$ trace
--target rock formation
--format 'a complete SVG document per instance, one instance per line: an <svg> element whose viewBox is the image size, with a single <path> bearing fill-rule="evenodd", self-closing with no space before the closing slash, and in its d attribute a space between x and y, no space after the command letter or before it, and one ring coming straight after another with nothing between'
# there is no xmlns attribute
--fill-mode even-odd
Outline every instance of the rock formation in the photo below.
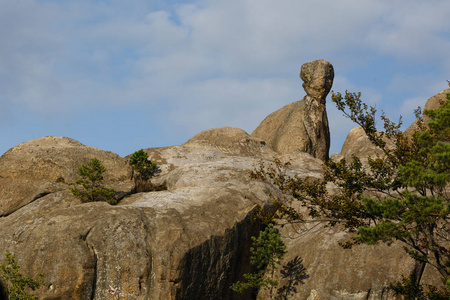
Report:
<svg viewBox="0 0 450 300"><path fill-rule="evenodd" d="M333 158L338 160L344 158L348 161L350 161L353 155L359 158L363 163L367 162L367 156L382 155L382 150L372 144L365 133L361 127L356 127L351 130L348 135L342 147L340 154ZM450 93L450 89L446 89L429 98L424 106L424 110L433 110L439 107L440 104L446 100L446 94ZM418 130L417 120L412 124L404 131L406 135L411 136L414 132ZM424 115L422 119L425 125L429 120L428 116ZM389 143L388 139L385 141Z"/></svg>
<svg viewBox="0 0 450 300"><path fill-rule="evenodd" d="M428 99L423 108L423 110L432 110L437 109L440 105L441 103L446 101L446 93L450 93L450 89L446 89ZM405 133L410 136L416 131L418 130L418 124L417 126L418 121L416 120L414 123L405 130ZM421 117L425 125L426 124L427 124L429 120L428 116L425 115Z"/></svg>
<svg viewBox="0 0 450 300"><path fill-rule="evenodd" d="M126 160L114 153L83 145L79 142L69 138L45 137L26 142L16 146L7 151L0 159L0 193L1 197L0 206L0 216L4 216L41 197L67 187L67 184L73 184L77 178L77 168L82 164L95 157L101 160L109 171L105 176L105 185L115 185L116 190L126 194L130 192L133 187L131 179L131 169Z"/></svg>
<svg viewBox="0 0 450 300"><path fill-rule="evenodd" d="M116 206L101 202L83 204L70 193L67 183L72 181L77 168L85 159L80 159L82 152L88 160L93 155L103 161L110 175L106 183L117 190L131 180L126 160L112 153L93 148L67 138L47 137L18 145L1 157L2 175L14 174L26 177L25 169L29 169L31 179L45 186L55 183L54 188L41 193L37 183L28 187L26 191L0 198L1 207L7 206L8 213L0 218L0 254L9 251L15 253L22 268L29 274L45 273L47 285L39 294L42 299L189 299L193 292L200 295L197 299L233 299L229 285L237 280L239 275L248 270L248 249L251 243L250 237L258 232L259 227L253 220L251 211L259 201L267 201L266 188L260 183L251 183L246 172L259 162L260 157L230 156L212 147L192 142L186 145L146 150L163 170L155 182L165 182L170 190L150 193L133 194L125 198ZM31 201L22 201L24 193ZM235 299L246 299L246 294ZM10 203L21 202L17 207Z"/></svg>
<svg viewBox="0 0 450 300"><path fill-rule="evenodd" d="M305 64L301 67L300 78L304 81L303 87L307 94L302 101L294 102L269 115L255 130L251 135L265 141L270 148L278 153L283 154L291 153L295 151L301 151L306 152L317 158L324 160L328 159L329 154L330 138L325 99L331 88L334 76L334 71L331 64L323 60L317 60Z"/></svg>
<svg viewBox="0 0 450 300"><path fill-rule="evenodd" d="M351 130L347 136L345 141L342 147L340 155L338 159L344 158L348 162L352 162L352 156L356 156L364 163L366 163L369 156L374 157L383 155L383 151L379 148L373 145L364 131L362 127L356 127Z"/></svg>
<svg viewBox="0 0 450 300"><path fill-rule="evenodd" d="M192 137L185 145L203 145L203 147L211 147L229 155L233 155L257 157L260 156L270 159L277 154L265 146L265 142L256 138L251 136L242 129L230 127L224 127L222 128L217 128L206 130Z"/></svg>
<svg viewBox="0 0 450 300"><path fill-rule="evenodd" d="M255 299L255 295L234 293L228 287L250 269L249 258L250 237L257 234L260 228L251 215L255 205L271 203L267 193L272 188L249 178L248 171L254 169L261 159L273 159L276 154L258 140L236 128L221 128L204 131L182 145L162 148L145 149L151 159L161 167L161 173L154 179L156 184L167 183L168 191L133 194L123 198L116 207L102 202L82 203L69 192L67 183L72 182L77 165L93 155L102 159L109 172L107 183L116 190L129 183L129 171L124 159L112 153L93 148L67 138L48 137L21 144L13 148L0 158L2 187L23 176L29 185L19 193L0 197L2 208L6 204L8 213L0 218L0 254L7 250L15 253L22 270L33 276L45 272L47 285L39 293L40 299L218 299ZM338 230L318 227L310 229L308 234L298 234L295 228L287 226L282 232L289 250L286 261L298 255L303 258L310 278L304 286L298 287L297 299L329 299L339 297L343 299L380 299L387 282L408 271L413 262L398 248L383 246L361 246L350 251L341 248L335 243L347 237ZM306 153L296 153L278 156L283 162L290 162L288 173L309 177L321 176L322 162ZM37 183L53 187L42 194ZM2 177L14 173L10 179ZM19 186L23 182L17 181L14 186Z"/></svg>
<svg viewBox="0 0 450 300"><path fill-rule="evenodd" d="M260 163L275 159L287 163L287 174L313 178L322 176L322 161L305 152L277 153L259 139L237 128L224 127L201 132L182 145L147 149L150 159L162 168L152 183L168 185L166 191L133 193L133 183L127 159L110 152L89 147L69 138L47 137L27 142L12 148L0 157L0 255L7 250L15 254L22 272L33 277L40 273L45 273L46 286L38 293L39 299L152 300L196 299L201 300L257 299L254 293L236 294L228 287L252 269L249 262L251 239L262 228L253 218L255 205L269 206L272 200L267 194L277 192L270 186L249 178L248 173ZM281 232L288 251L283 264L298 256L302 258L309 277L292 298L313 300L330 299L360 299L377 300L394 299L386 289L390 281L397 280L412 269L413 262L398 244L369 246L361 245L349 250L341 248L336 242L348 240L348 236L338 228L325 228L311 224L283 226ZM75 181L78 166L94 157L99 158L107 169L105 184L126 196L117 205L113 206L103 202L82 203L70 193L68 186ZM439 284L432 269L427 268L424 277L425 282ZM308 85L308 97L317 97L315 101L324 105L325 93L321 99ZM281 285L288 284L282 279Z"/></svg>

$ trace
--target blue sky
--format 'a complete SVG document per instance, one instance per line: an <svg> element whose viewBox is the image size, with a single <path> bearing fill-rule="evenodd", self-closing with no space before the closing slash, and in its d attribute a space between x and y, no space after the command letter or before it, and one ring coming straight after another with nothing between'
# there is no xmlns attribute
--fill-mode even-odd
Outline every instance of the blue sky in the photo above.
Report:
<svg viewBox="0 0 450 300"><path fill-rule="evenodd" d="M299 75L301 64L316 59L324 59L332 63L335 69L334 91L360 91L364 100L396 120L401 113L406 124L413 122L413 109L435 94L447 88L446 80L450 78L450 0L407 1L383 0L375 1L353 0L198 0L186 1L140 0L13 0L0 0L0 154L20 143L47 135L67 136L88 145L117 153L124 156L142 148L165 146L181 144L197 133L206 129L227 126L242 128L250 134L268 114L291 102L302 99L305 95ZM327 106L331 132L331 152L339 152L347 134L354 126L328 101Z"/></svg>

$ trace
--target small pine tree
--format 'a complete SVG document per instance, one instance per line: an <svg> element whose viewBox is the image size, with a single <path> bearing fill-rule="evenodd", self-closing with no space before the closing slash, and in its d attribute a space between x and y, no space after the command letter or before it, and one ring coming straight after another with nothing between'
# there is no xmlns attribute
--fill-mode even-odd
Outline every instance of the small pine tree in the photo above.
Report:
<svg viewBox="0 0 450 300"><path fill-rule="evenodd" d="M247 282L242 282L238 281L231 286L231 289L240 293L250 288L260 288L262 287L269 290L270 299L274 299L275 290L278 284L277 276L275 274L277 268L286 252L286 247L278 230L271 224L269 224L264 231L260 231L259 237L252 237L253 243L253 247L250 248L251 254L251 264L259 270L255 273L247 273L243 275Z"/></svg>
<svg viewBox="0 0 450 300"><path fill-rule="evenodd" d="M133 170L133 178L135 182L137 192L143 192L153 190L154 188L150 181L151 178L155 175L158 170L156 163L152 163L148 158L148 154L142 149L133 153L130 158L129 163Z"/></svg>
<svg viewBox="0 0 450 300"><path fill-rule="evenodd" d="M0 264L0 276L5 286L8 297L9 300L38 300L38 299L35 293L29 293L25 291L28 290L35 291L45 285L44 279L44 274L39 274L37 279L33 279L28 276L25 276L20 273L20 267L17 262L14 255L7 251L5 255L4 263Z"/></svg>
<svg viewBox="0 0 450 300"><path fill-rule="evenodd" d="M78 175L82 177L75 182L83 187L83 190L76 187L70 187L71 192L77 197L80 198L83 203L90 202L99 201L103 201L107 202L112 205L117 204L117 200L114 196L114 190L103 186L103 175L106 171L106 168L102 165L101 161L96 158L94 158L89 161L81 166L78 170Z"/></svg>

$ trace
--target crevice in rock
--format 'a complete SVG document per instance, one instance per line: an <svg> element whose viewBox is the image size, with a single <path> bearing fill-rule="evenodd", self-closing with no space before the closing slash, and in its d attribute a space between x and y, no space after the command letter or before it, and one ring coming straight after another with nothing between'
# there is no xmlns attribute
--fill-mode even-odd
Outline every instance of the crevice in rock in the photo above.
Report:
<svg viewBox="0 0 450 300"><path fill-rule="evenodd" d="M154 184L150 182L149 181L148 189L140 190L136 187L134 187L131 191L127 192L122 191L116 192L115 193L115 197L118 203L125 198L129 197L135 194L144 193L164 191L165 191L169 190L168 189L166 181L161 184Z"/></svg>
<svg viewBox="0 0 450 300"><path fill-rule="evenodd" d="M152 288L151 284L152 264L153 258L152 254L149 250L151 247L151 238L150 234L151 230L151 226L149 225L148 218L145 213L143 209L139 209L139 213L140 219L143 225L145 233L145 240L148 246L147 247L146 256L149 258L144 260L147 265L145 272L141 273L141 275L138 282L139 286L139 296L144 296L149 299L152 297L151 294Z"/></svg>
<svg viewBox="0 0 450 300"><path fill-rule="evenodd" d="M51 194L53 192L45 191L43 192L42 192L38 194L32 199L30 203L31 203L41 198L46 196L47 195Z"/></svg>
<svg viewBox="0 0 450 300"><path fill-rule="evenodd" d="M96 254L94 249L92 247L91 251L93 252L94 264L94 275L92 281L92 289L91 293L90 300L93 300L95 297L96 290L97 274L98 270L97 267L98 259L97 254Z"/></svg>
<svg viewBox="0 0 450 300"><path fill-rule="evenodd" d="M140 276L139 279L138 283L139 285L139 295L141 295L143 287L144 280L143 276Z"/></svg>
<svg viewBox="0 0 450 300"><path fill-rule="evenodd" d="M94 227L92 227L88 229L88 231L84 234L80 235L80 239L84 241L87 247L91 253L93 258L93 277L91 280L92 284L91 289L91 293L89 299L92 300L95 298L96 289L98 274L97 276L98 270L98 257L97 255L94 247L87 239L89 235L92 231Z"/></svg>
<svg viewBox="0 0 450 300"><path fill-rule="evenodd" d="M45 192L41 192L34 196L31 201L30 201L14 210L15 211L8 212L10 213L1 214L0 217L7 217L12 214L16 212L26 206L36 201L37 200L46 196L53 193L54 192L47 191L43 191Z"/></svg>
<svg viewBox="0 0 450 300"><path fill-rule="evenodd" d="M227 230L223 236L214 236L202 244L188 251L182 259L178 268L178 278L170 280L176 285L176 294L175 299L180 300L196 299L201 300L243 300L256 299L258 290L251 290L241 294L236 293L230 289L231 284L243 279L243 274L254 271L250 263L250 248L252 244L251 236L256 236L263 226L255 220L253 211L247 215L245 219L235 224L233 228Z"/></svg>
<svg viewBox="0 0 450 300"><path fill-rule="evenodd" d="M89 248L90 248L90 246L86 241L86 239L87 237L94 227L90 227L92 228L89 228L87 232L84 234L80 235L80 240L81 238L84 242L85 241Z"/></svg>
<svg viewBox="0 0 450 300"><path fill-rule="evenodd" d="M390 291L389 287L383 287L381 291L381 294L380 299L383 300L387 300L391 298L390 295Z"/></svg>

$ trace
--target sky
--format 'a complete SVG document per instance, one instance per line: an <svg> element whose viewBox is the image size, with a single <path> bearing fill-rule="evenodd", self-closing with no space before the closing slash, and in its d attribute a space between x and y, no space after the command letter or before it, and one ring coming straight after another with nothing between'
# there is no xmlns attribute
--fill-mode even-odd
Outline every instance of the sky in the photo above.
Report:
<svg viewBox="0 0 450 300"><path fill-rule="evenodd" d="M361 92L363 100L396 121L401 114L406 128L414 119L413 109L423 106L428 98L448 87L446 80L450 78L450 0L377 0L190 0L0 0L0 155L17 144L45 136L67 136L88 145L125 156L139 149L182 144L201 131L225 126L238 127L251 134L267 115L294 101L301 100L305 95L299 73L302 64L322 58L333 64L335 72L333 92ZM356 126L338 112L328 96L327 107L331 136L331 153L339 152L350 129Z"/></svg>

